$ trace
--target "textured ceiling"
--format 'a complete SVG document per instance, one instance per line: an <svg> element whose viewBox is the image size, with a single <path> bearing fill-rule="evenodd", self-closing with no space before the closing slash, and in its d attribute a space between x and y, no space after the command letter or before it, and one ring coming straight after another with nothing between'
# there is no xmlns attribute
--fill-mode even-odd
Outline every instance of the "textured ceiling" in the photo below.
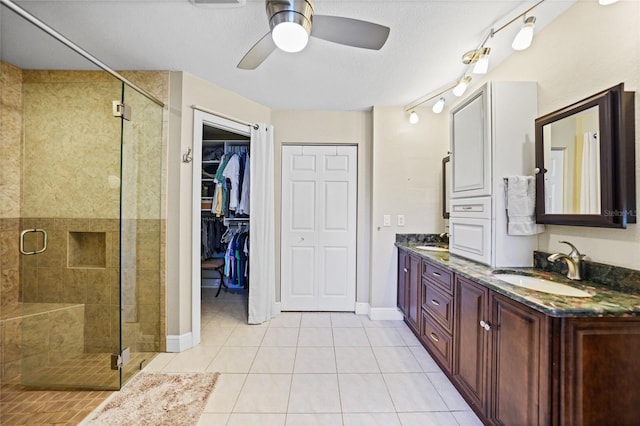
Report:
<svg viewBox="0 0 640 426"><path fill-rule="evenodd" d="M536 3L531 1L486 0L315 0L315 14L335 15L371 21L391 27L387 44L379 51L352 48L313 38L302 52L293 54L276 51L255 71L239 70L236 65L250 47L269 30L263 1L249 0L238 6L195 5L187 0L129 1L56 0L52 1L19 1L15 2L114 69L121 70L180 70L188 72L274 109L366 110L373 105L405 105L452 82L463 74L466 68L461 61L462 54L477 47L490 30L507 22ZM0 13L1 56L3 60L25 69L91 69L89 64L2 6ZM519 27L519 20L487 42L492 49L490 69L509 55L528 53L511 51L510 44ZM547 0L534 10L537 32L573 4L575 0Z"/></svg>

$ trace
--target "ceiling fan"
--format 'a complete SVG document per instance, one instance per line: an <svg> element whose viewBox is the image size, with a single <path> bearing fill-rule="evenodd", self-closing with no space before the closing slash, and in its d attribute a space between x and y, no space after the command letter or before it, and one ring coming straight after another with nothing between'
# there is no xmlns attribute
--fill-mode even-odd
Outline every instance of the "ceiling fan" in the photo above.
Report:
<svg viewBox="0 0 640 426"><path fill-rule="evenodd" d="M378 50L384 45L388 37L390 28L371 22L337 16L321 15L314 15L313 0L266 0L266 10L271 31L266 34L249 50L238 64L237 68L249 70L257 68L276 48L289 52L296 52L301 50L306 46L309 36L311 36L344 45L367 49Z"/></svg>

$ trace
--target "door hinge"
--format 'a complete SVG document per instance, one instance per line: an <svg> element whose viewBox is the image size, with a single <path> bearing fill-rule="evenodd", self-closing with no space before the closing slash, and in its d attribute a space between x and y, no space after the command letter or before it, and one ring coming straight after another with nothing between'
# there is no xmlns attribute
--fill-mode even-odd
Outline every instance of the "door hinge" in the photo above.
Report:
<svg viewBox="0 0 640 426"><path fill-rule="evenodd" d="M113 117L120 117L128 121L132 120L131 119L131 107L117 100L112 101Z"/></svg>
<svg viewBox="0 0 640 426"><path fill-rule="evenodd" d="M126 364L130 361L130 347L126 347L120 354L115 353L111 355L111 370L120 370Z"/></svg>

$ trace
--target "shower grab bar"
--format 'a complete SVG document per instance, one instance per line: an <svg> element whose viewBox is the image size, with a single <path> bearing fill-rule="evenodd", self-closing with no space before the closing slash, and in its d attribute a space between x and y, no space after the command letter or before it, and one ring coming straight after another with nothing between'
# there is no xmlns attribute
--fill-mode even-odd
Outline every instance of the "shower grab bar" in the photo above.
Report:
<svg viewBox="0 0 640 426"><path fill-rule="evenodd" d="M26 255L33 255L38 254L44 252L47 248L47 242L48 238L47 233L44 229L37 229L27 229L22 231L20 235L20 239L19 248L21 254ZM31 233L33 232L39 232L43 234L43 246L40 250L36 250L31 252L26 252L24 249L24 237L27 233Z"/></svg>

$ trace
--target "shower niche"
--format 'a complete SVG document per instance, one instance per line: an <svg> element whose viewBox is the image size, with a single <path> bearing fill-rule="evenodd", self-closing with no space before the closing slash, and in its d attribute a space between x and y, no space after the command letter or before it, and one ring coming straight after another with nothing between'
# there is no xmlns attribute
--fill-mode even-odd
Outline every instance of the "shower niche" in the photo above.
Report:
<svg viewBox="0 0 640 426"><path fill-rule="evenodd" d="M106 268L107 264L106 261L107 257L106 236L105 232L68 232L68 238L67 263L69 268Z"/></svg>

